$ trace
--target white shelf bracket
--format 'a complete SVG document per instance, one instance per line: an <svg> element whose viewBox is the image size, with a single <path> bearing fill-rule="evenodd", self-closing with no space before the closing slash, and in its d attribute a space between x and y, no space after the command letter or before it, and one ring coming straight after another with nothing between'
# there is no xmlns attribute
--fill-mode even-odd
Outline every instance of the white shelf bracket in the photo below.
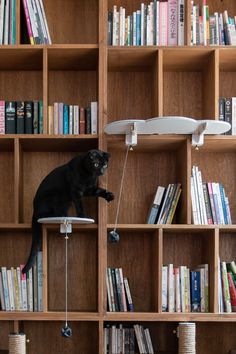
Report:
<svg viewBox="0 0 236 354"><path fill-rule="evenodd" d="M128 126L128 128L126 132L125 141L126 146L132 146L132 147L137 145L137 126L136 121Z"/></svg>
<svg viewBox="0 0 236 354"><path fill-rule="evenodd" d="M192 146L196 147L197 149L200 145L201 147L204 143L204 134L207 128L207 122L203 122L205 123L200 124L197 129L196 129L192 135Z"/></svg>

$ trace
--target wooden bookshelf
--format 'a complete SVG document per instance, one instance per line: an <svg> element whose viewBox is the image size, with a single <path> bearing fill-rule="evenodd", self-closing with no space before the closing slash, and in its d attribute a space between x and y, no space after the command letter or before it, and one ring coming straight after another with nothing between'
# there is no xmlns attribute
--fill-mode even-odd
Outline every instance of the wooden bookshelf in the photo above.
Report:
<svg viewBox="0 0 236 354"><path fill-rule="evenodd" d="M166 115L181 115L201 119L218 119L218 97L236 96L236 47L190 47L190 16L191 0L186 0L186 45L182 47L111 47L107 45L107 11L112 9L113 5L124 6L129 14L139 8L141 0L43 0L53 45L28 45L22 2L17 0L17 46L0 46L0 98L6 100L44 100L44 133L40 135L0 135L0 266L14 267L26 262L31 246L31 225L32 203L38 184L49 171L80 153L92 148L108 150L112 154L107 175L101 178L99 183L115 193L116 199L111 203L87 199L85 205L87 214L95 219L95 225L81 225L74 227L69 246L69 273L68 320L73 330L73 337L69 339L62 338L60 332L64 322L64 243L57 226L43 227L43 256L44 312L12 312L0 311L0 352L8 350L8 333L22 330L30 341L27 345L27 354L72 353L103 354L103 327L120 323L127 325L138 323L149 327L155 348L164 353L178 353L178 343L175 331L180 321L195 321L197 330L197 352L203 354L223 354L235 347L236 314L218 313L218 257L225 261L235 260L236 242L236 184L235 180L236 150L236 140L234 136L205 136L205 144L198 151L192 148L190 136L164 135L139 136L137 146L129 155L125 177L118 226L121 240L118 244L110 244L107 240L107 233L114 228L119 188L126 149L123 136L106 136L103 131L105 125L118 119L137 118L143 119ZM194 267L201 263L209 263L209 313L162 313L161 294L161 269L163 262ZM224 184L230 202L233 224L226 226L193 225L191 219L190 177L193 164L199 165L205 180L216 180ZM47 106L56 101L85 105L92 101L99 101L99 130L97 135L80 135L76 136L48 135L48 124ZM173 225L146 225L146 218L156 186L180 181L183 188ZM106 286L106 267L122 267L130 282L135 308L133 313L108 313ZM207 0L212 12L227 9L232 15L236 15L236 5L233 1Z"/></svg>

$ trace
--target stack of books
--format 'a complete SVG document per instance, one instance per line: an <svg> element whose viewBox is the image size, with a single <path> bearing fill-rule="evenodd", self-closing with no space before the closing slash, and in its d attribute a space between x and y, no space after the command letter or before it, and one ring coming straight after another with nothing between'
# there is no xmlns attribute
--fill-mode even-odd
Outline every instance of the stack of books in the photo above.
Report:
<svg viewBox="0 0 236 354"><path fill-rule="evenodd" d="M24 11L29 39L30 40L30 44L34 45L35 44L52 44L44 8L42 0L23 0ZM8 1L10 0L5 0Z"/></svg>
<svg viewBox="0 0 236 354"><path fill-rule="evenodd" d="M43 101L6 101L0 100L0 134L43 134Z"/></svg>
<svg viewBox="0 0 236 354"><path fill-rule="evenodd" d="M227 262L223 261L219 263L219 312L228 312L226 313L236 312L236 265L235 261Z"/></svg>
<svg viewBox="0 0 236 354"><path fill-rule="evenodd" d="M53 106L48 106L48 130L49 134L97 134L98 130L98 106L97 102L91 102L89 106L85 108L78 105L67 105L69 104L55 102Z"/></svg>
<svg viewBox="0 0 236 354"><path fill-rule="evenodd" d="M20 265L20 266L16 268L12 267L8 270L4 265L0 269L0 302L2 311L43 311L42 286L43 286L42 261L42 253L40 250L37 255L37 258L35 266L33 266L27 274L23 274L22 271L24 265Z"/></svg>
<svg viewBox="0 0 236 354"><path fill-rule="evenodd" d="M172 264L162 266L162 312L209 312L209 277L208 264L204 264L197 266L194 270L190 270L187 266L174 267Z"/></svg>
<svg viewBox="0 0 236 354"><path fill-rule="evenodd" d="M209 14L209 7L206 0L203 0L202 6L191 1L191 45L236 45L236 37L235 16L233 17L228 16L228 11L226 10L222 13L214 12L214 14Z"/></svg>
<svg viewBox="0 0 236 354"><path fill-rule="evenodd" d="M224 134L229 135L236 135L236 97L220 97L219 100L219 120L225 121L231 124L231 129Z"/></svg>
<svg viewBox="0 0 236 354"><path fill-rule="evenodd" d="M182 190L179 182L174 184L169 184L167 188L160 186L157 187L156 193L148 214L147 221L148 224L171 224L173 220L179 199Z"/></svg>
<svg viewBox="0 0 236 354"><path fill-rule="evenodd" d="M3 1L3 0L0 3L0 45L15 44L16 44L16 0L7 0Z"/></svg>
<svg viewBox="0 0 236 354"><path fill-rule="evenodd" d="M118 7L114 4L112 11L108 12L108 44L114 46L118 45L125 46L162 45L164 46L169 45L184 45L185 8L185 0L153 0L147 5L141 2L141 7L126 17L126 9L122 7Z"/></svg>
<svg viewBox="0 0 236 354"><path fill-rule="evenodd" d="M104 328L104 354L116 353L123 354L133 354L137 353L148 354L154 354L154 351L149 329L145 328L141 325L137 324L133 325L133 328L123 328L122 323L118 327L114 325L110 327L109 325Z"/></svg>
<svg viewBox="0 0 236 354"><path fill-rule="evenodd" d="M209 182L207 183L202 181L202 175L200 171L197 166L192 166L191 187L192 213L193 218L193 222L195 225L214 224L219 224L223 225L232 224L228 197L226 195L224 187L221 183Z"/></svg>
<svg viewBox="0 0 236 354"><path fill-rule="evenodd" d="M110 312L114 312L118 311L123 312L130 311L134 311L134 305L133 303L128 280L126 277L123 277L123 272L122 268L112 268L108 267L106 277L107 292L108 302L108 307Z"/></svg>

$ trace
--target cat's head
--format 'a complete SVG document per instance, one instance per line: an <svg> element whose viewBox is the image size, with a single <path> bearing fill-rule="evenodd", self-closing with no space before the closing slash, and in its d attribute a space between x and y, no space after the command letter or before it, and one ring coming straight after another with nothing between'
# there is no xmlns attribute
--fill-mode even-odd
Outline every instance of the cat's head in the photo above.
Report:
<svg viewBox="0 0 236 354"><path fill-rule="evenodd" d="M87 167L97 175L103 175L105 172L108 166L108 161L110 157L110 154L101 150L93 149L94 150L89 150L86 157L86 163Z"/></svg>

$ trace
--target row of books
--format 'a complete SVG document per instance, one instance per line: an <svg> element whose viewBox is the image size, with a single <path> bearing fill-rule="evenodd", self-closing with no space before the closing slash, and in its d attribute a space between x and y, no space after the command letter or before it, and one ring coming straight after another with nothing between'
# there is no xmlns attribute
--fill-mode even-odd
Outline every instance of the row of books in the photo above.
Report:
<svg viewBox="0 0 236 354"><path fill-rule="evenodd" d="M191 186L192 214L193 218L193 223L196 225L214 224L218 224L223 225L232 224L231 215L228 197L226 195L224 187L221 183L209 182L203 182L201 172L196 165L192 167Z"/></svg>
<svg viewBox="0 0 236 354"><path fill-rule="evenodd" d="M16 0L1 0L0 5L0 45L15 44L16 44Z"/></svg>
<svg viewBox="0 0 236 354"><path fill-rule="evenodd" d="M6 101L0 100L0 134L36 134L43 133L43 101Z"/></svg>
<svg viewBox="0 0 236 354"><path fill-rule="evenodd" d="M141 325L137 324L134 324L133 327L128 328L124 328L122 324L118 325L119 326L113 325L110 327L109 325L104 328L104 354L133 354L137 353L148 354L154 354L153 344L151 338L149 328L145 328Z"/></svg>
<svg viewBox="0 0 236 354"><path fill-rule="evenodd" d="M134 311L134 305L132 299L129 283L128 279L125 277L123 277L123 272L122 268L113 268L107 267L106 280L107 292L108 304L108 308L110 312L119 312Z"/></svg>
<svg viewBox="0 0 236 354"><path fill-rule="evenodd" d="M173 184L169 184L166 188L162 186L158 186L156 192L155 196L149 211L147 219L147 224L172 224L173 219L182 189L180 183Z"/></svg>
<svg viewBox="0 0 236 354"><path fill-rule="evenodd" d="M204 1L201 7L198 3L194 5L194 1L191 1L191 45L236 45L236 36L235 17L229 17L227 9L222 13L214 12L214 14L209 14L209 7L206 3L206 0L202 0Z"/></svg>
<svg viewBox="0 0 236 354"><path fill-rule="evenodd" d="M53 106L48 106L48 130L49 134L97 134L98 130L98 102L91 102L89 106L85 108L78 105L67 105L69 104L55 102Z"/></svg>
<svg viewBox="0 0 236 354"><path fill-rule="evenodd" d="M235 261L228 262L222 261L219 265L219 312L228 312L226 313L236 312L236 265Z"/></svg>
<svg viewBox="0 0 236 354"><path fill-rule="evenodd" d="M236 97L220 97L219 100L219 120L224 121L225 121L231 124L231 129L224 134L229 135L236 135Z"/></svg>
<svg viewBox="0 0 236 354"><path fill-rule="evenodd" d="M209 312L209 285L208 264L204 264L197 266L195 270L191 270L186 266L174 267L172 264L162 266L162 312Z"/></svg>
<svg viewBox="0 0 236 354"><path fill-rule="evenodd" d="M7 267L3 266L0 269L0 295L1 311L43 311L42 296L42 278L43 280L42 271L42 252L40 251L37 255L37 259L36 264L27 274L23 274L22 271L23 265L20 265L19 267L7 269Z"/></svg>
<svg viewBox="0 0 236 354"><path fill-rule="evenodd" d="M184 45L185 8L185 0L153 0L147 5L141 2L141 8L126 17L126 9L123 7L118 7L114 4L112 11L108 12L108 44L116 46L128 46L133 45L137 46L150 45Z"/></svg>
<svg viewBox="0 0 236 354"><path fill-rule="evenodd" d="M23 4L26 22L28 35L29 36L30 44L34 45L35 44L52 44L44 8L43 1L41 0L23 0Z"/></svg>

